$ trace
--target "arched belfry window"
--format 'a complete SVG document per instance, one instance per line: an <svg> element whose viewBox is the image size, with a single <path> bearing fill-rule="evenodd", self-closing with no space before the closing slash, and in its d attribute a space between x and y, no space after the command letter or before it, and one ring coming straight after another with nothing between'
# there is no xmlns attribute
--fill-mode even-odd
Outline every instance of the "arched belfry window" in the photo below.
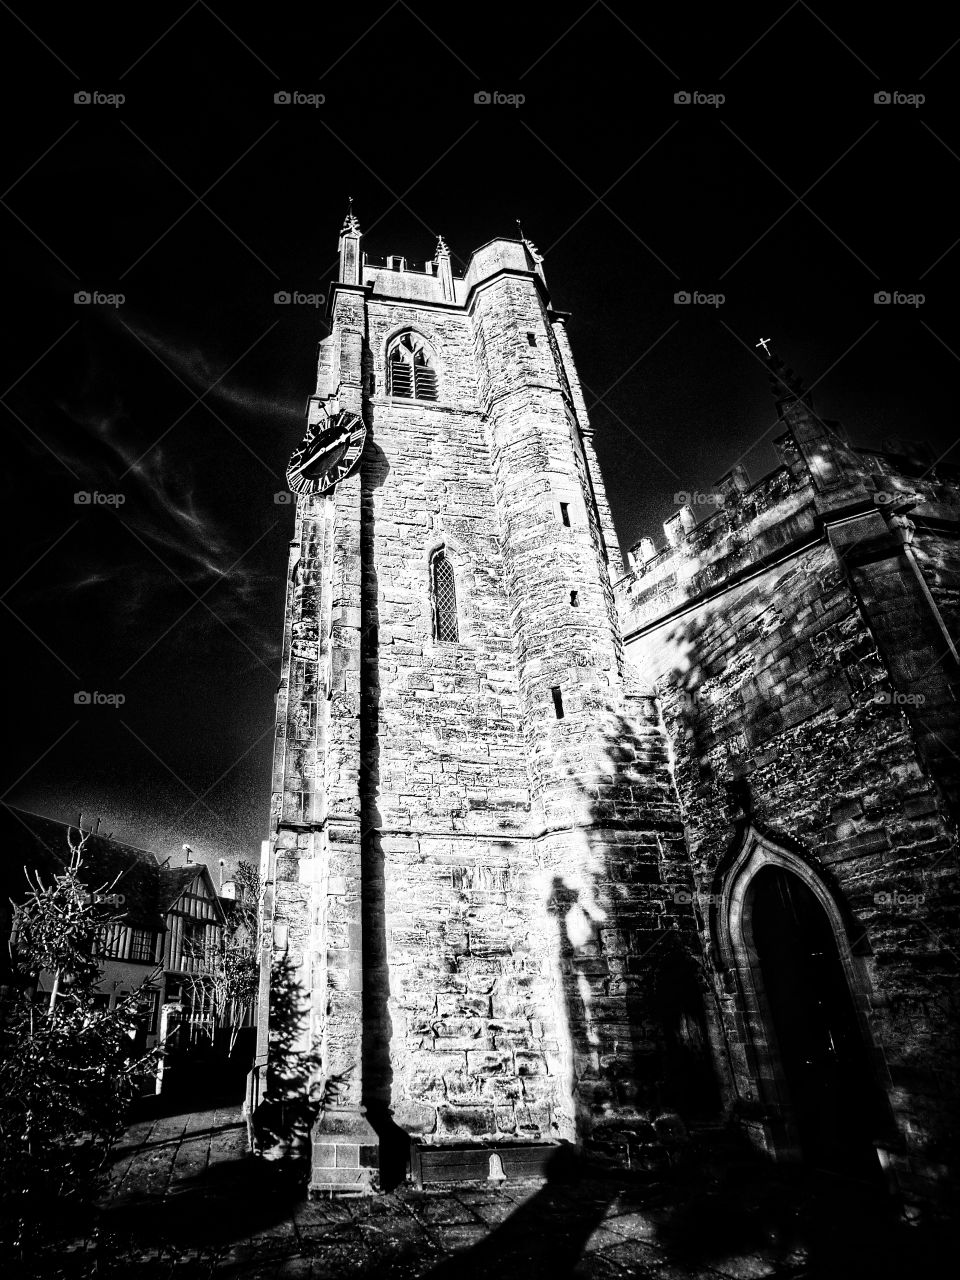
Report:
<svg viewBox="0 0 960 1280"><path fill-rule="evenodd" d="M389 382L389 395L399 397L433 401L437 400L437 389L438 383L435 357L423 339L417 333L407 332L397 337L391 344L387 354L387 374Z"/></svg>
<svg viewBox="0 0 960 1280"><path fill-rule="evenodd" d="M434 623L434 639L443 642L456 642L458 638L458 630L456 588L453 567L445 552L441 549L435 553L431 560L431 589Z"/></svg>

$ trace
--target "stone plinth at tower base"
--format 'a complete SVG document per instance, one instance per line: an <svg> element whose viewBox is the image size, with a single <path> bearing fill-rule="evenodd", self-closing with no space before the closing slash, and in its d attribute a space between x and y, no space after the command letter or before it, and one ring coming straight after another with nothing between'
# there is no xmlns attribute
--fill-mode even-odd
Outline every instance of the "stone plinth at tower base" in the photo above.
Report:
<svg viewBox="0 0 960 1280"><path fill-rule="evenodd" d="M357 1108L326 1108L320 1115L312 1132L312 1161L309 1191L312 1196L351 1196L371 1194L379 1190L379 1139L363 1112Z"/></svg>

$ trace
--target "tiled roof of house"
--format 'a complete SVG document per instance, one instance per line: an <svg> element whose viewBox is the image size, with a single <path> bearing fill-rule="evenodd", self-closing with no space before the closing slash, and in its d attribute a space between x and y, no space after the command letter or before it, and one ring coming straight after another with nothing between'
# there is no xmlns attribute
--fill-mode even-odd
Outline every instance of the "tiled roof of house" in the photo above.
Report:
<svg viewBox="0 0 960 1280"><path fill-rule="evenodd" d="M225 919L222 902L216 893L207 867L200 862L189 866L179 867L170 867L165 865L160 868L160 898L162 910L166 913L173 907L181 895L199 876L203 881L206 893L215 909L219 910L221 919Z"/></svg>
<svg viewBox="0 0 960 1280"><path fill-rule="evenodd" d="M201 869L198 865L183 867L174 867L164 866L159 870L161 900L164 911L168 910L197 877Z"/></svg>
<svg viewBox="0 0 960 1280"><path fill-rule="evenodd" d="M25 868L48 884L65 869L70 857L68 834L76 844L78 836L77 828L61 821L4 805L0 807L0 923L4 943L9 936L12 919L11 899L19 904L28 894ZM92 833L84 846L81 878L91 891L123 894L123 900L115 909L132 927L159 932L165 929L165 905L161 892L161 873L153 853ZM0 950L6 957L5 944Z"/></svg>

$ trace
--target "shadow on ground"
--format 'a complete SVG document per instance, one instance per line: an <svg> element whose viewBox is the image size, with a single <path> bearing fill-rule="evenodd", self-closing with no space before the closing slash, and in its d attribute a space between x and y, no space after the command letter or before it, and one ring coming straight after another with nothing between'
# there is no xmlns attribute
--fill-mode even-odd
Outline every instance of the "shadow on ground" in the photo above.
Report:
<svg viewBox="0 0 960 1280"><path fill-rule="evenodd" d="M934 1275L943 1271L951 1239L934 1224L907 1226L894 1201L879 1199L872 1189L773 1167L751 1155L716 1149L696 1139L665 1176L600 1174L568 1151L559 1152L543 1187L461 1187L448 1192L421 1192L404 1185L394 1193L352 1201L306 1200L306 1169L287 1161L268 1162L245 1154L243 1125L234 1111L190 1116L145 1128L144 1141L121 1154L128 1171L81 1238L30 1275L80 1279L137 1274L140 1280L163 1277L284 1277L437 1280L562 1280L575 1277L651 1276L651 1280L712 1277L716 1280L761 1280Z"/></svg>

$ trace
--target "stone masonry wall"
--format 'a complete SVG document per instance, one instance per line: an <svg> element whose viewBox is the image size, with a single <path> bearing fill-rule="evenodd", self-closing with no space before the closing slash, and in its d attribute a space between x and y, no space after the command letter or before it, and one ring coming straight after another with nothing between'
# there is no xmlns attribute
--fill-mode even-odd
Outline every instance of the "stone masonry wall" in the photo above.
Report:
<svg viewBox="0 0 960 1280"><path fill-rule="evenodd" d="M365 591L376 612L376 641L365 659L365 687L371 691L367 768L378 838L367 854L382 871L380 887L368 876L368 901L382 895L382 947L367 958L372 1015L388 1048L370 1085L393 1108L393 1120L408 1131L435 1139L477 1136L550 1137L561 1083L553 1019L547 941L539 928L541 893L536 851L530 836L530 792L502 569L501 547L488 448L478 407L470 324L462 313L371 301L367 310L369 440L363 464L368 543L364 557ZM388 338L411 327L433 347L440 370L437 404L392 401L386 393L384 358ZM429 576L431 555L442 547L455 571L459 636L456 643L434 640Z"/></svg>
<svg viewBox="0 0 960 1280"><path fill-rule="evenodd" d="M772 478L781 487L780 501L755 507L735 532L736 510L712 518L712 527L655 559L618 589L630 659L656 688L673 748L699 927L723 1024L721 1067L731 1104L748 1125L771 1120L761 1088L772 1067L758 1048L757 1010L748 1007L720 948L726 869L745 830L752 827L798 854L839 905L859 975L853 994L872 1041L872 1070L889 1103L890 1121L884 1140L903 1189L930 1195L947 1168L958 1122L951 1084L958 1072L956 949L956 831L949 795L928 748L917 691L948 699L949 673L938 685L930 670L945 650L898 543L866 513L858 545L821 536L811 488L787 468ZM956 541L922 530L918 558L945 603L956 588Z"/></svg>
<svg viewBox="0 0 960 1280"><path fill-rule="evenodd" d="M334 290L331 336L321 346L317 387L330 412L362 410L369 431L359 468L326 497L300 497L291 559L274 778L275 944L311 1013L301 1045L321 1050L315 1074L326 1094L314 1144L314 1188L370 1188L377 1178L367 1119L431 1141L602 1137L614 1157L649 1163L671 1135L679 1081L702 1071L706 1026L691 907L663 890L684 877L682 836L663 726L654 700L624 679L623 649L609 574L622 568L569 346L526 245L502 240L476 252L466 278L382 269L344 278ZM406 401L387 394L387 343L408 328L423 336L437 357L438 400ZM434 640L429 560L441 547L455 569L458 641ZM351 271L359 236L348 220L341 259Z"/></svg>
<svg viewBox="0 0 960 1280"><path fill-rule="evenodd" d="M590 472L549 319L532 279L506 278L479 289L470 314L375 296L366 303L366 412L371 433L363 460L365 630L363 739L367 805L365 960L368 1085L402 1128L435 1141L460 1138L575 1138L601 1121L658 1116L663 1107L663 1027L640 993L653 961L643 959L661 940L668 971L693 929L688 906L637 898L676 856L679 830L662 729L651 700L626 699L620 676L621 649L601 524L610 522L599 473ZM424 337L437 357L440 393L436 404L395 401L386 393L385 352L391 338L409 327ZM441 546L456 569L459 642L433 640L428 562ZM558 720L551 690L560 687L565 715ZM570 525L561 520L559 501L568 502Z"/></svg>

